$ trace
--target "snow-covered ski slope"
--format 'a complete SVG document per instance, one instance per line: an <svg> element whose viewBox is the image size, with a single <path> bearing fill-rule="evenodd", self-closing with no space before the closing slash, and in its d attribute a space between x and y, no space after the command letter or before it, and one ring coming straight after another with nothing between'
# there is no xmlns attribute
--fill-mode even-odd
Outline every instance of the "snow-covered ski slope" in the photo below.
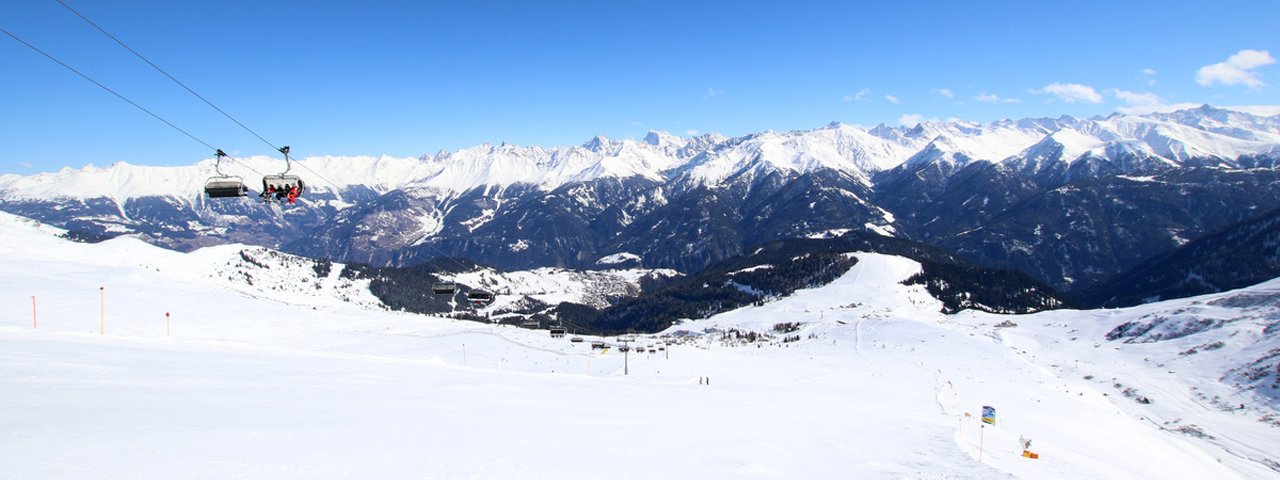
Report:
<svg viewBox="0 0 1280 480"><path fill-rule="evenodd" d="M178 255L124 237L91 246L54 238L50 230L4 216L0 221L0 447L0 477L12 478L886 478L1280 478L1263 463L1280 452L1280 434L1261 417L1274 410L1256 390L1235 390L1222 374L1280 345L1259 326L1276 322L1280 284L1124 310L1052 313L1015 317L968 313L945 317L924 290L897 283L920 267L902 258L863 253L851 272L830 284L771 303L676 326L685 342L658 353L630 353L626 360L618 348L593 352L589 344L549 338L548 333L375 310L344 300L277 298L264 277L259 294L229 289L210 263L226 261L209 250ZM1127 344L1104 336L1118 324L1194 314L1212 320L1201 331L1173 340ZM732 329L769 333L772 339L752 344L731 343L708 331ZM997 407L997 424L980 429L981 406ZM1031 438L1036 460L1021 457L1020 437ZM800 322L799 330L785 334L771 331L780 322ZM1182 355L1188 348L1216 341L1225 345ZM1243 412L1216 408L1220 404L1247 403ZM1175 331L1167 321L1146 333ZM32 326L32 296L36 298L38 329ZM659 341L642 336L636 344L654 345Z"/></svg>

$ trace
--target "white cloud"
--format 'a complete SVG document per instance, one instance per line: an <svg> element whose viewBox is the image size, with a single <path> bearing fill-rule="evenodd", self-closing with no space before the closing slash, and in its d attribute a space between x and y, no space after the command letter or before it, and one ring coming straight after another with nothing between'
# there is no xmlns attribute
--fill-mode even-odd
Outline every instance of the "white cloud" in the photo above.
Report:
<svg viewBox="0 0 1280 480"><path fill-rule="evenodd" d="M725 92L722 89L708 88L705 95L704 95L703 99L706 99L717 96L721 95Z"/></svg>
<svg viewBox="0 0 1280 480"><path fill-rule="evenodd" d="M871 93L871 89L867 88L863 88L854 95L847 95L844 97L844 101L862 101L866 99Z"/></svg>
<svg viewBox="0 0 1280 480"><path fill-rule="evenodd" d="M1085 102L1090 103L1101 103L1104 99L1096 90L1089 86L1075 83L1054 83L1037 90L1033 90L1032 93L1041 94L1050 94L1067 103Z"/></svg>
<svg viewBox="0 0 1280 480"><path fill-rule="evenodd" d="M699 130L694 129L690 129L685 131L685 133L690 136L696 136L700 133Z"/></svg>
<svg viewBox="0 0 1280 480"><path fill-rule="evenodd" d="M1157 83L1154 77L1157 75L1157 71L1150 68L1146 68L1140 71L1146 77L1146 82L1148 86L1152 86Z"/></svg>
<svg viewBox="0 0 1280 480"><path fill-rule="evenodd" d="M1157 94L1148 92L1136 92L1114 89L1108 92L1117 99L1126 103L1126 106L1117 107L1117 111L1121 113L1132 114L1146 114L1156 112L1164 112L1178 110L1184 108L1189 108L1199 106L1192 104L1188 104L1164 105L1162 100Z"/></svg>
<svg viewBox="0 0 1280 480"><path fill-rule="evenodd" d="M1115 89L1111 91L1112 95L1116 98L1130 105L1152 105L1161 103L1161 98L1156 94L1148 92L1142 93Z"/></svg>
<svg viewBox="0 0 1280 480"><path fill-rule="evenodd" d="M998 96L999 95L986 93L984 93L977 96L973 97L973 101L974 100L981 103L998 103L1000 100Z"/></svg>
<svg viewBox="0 0 1280 480"><path fill-rule="evenodd" d="M1213 84L1232 85L1243 84L1252 88L1262 87L1263 83L1258 73L1250 71L1259 67L1275 63L1277 61L1266 51L1244 49L1229 57L1226 61L1202 67L1197 71L1196 80L1200 85L1208 86Z"/></svg>
<svg viewBox="0 0 1280 480"><path fill-rule="evenodd" d="M954 98L954 93L950 89L946 88L941 88L939 89L931 89L930 94L936 95L948 98Z"/></svg>
<svg viewBox="0 0 1280 480"><path fill-rule="evenodd" d="M1193 103L1184 103L1166 104L1161 103L1157 104L1152 104L1136 105L1117 107L1116 111L1120 113L1136 115L1143 115L1153 113L1168 113L1180 110L1191 109L1196 108L1201 106L1201 104Z"/></svg>
<svg viewBox="0 0 1280 480"><path fill-rule="evenodd" d="M892 95L885 95L885 99L891 103L895 104L899 104L899 100L896 96Z"/></svg>
<svg viewBox="0 0 1280 480"><path fill-rule="evenodd" d="M25 162L19 162L19 166L25 168L33 168L35 165L32 163L23 161Z"/></svg>
<svg viewBox="0 0 1280 480"><path fill-rule="evenodd" d="M984 92L983 93L972 98L975 101L982 103L1021 103L1021 100L1016 98L1002 98L995 94Z"/></svg>
<svg viewBox="0 0 1280 480"><path fill-rule="evenodd" d="M918 114L905 114L900 117L899 121L900 125L907 126L913 126L923 121L924 117Z"/></svg>

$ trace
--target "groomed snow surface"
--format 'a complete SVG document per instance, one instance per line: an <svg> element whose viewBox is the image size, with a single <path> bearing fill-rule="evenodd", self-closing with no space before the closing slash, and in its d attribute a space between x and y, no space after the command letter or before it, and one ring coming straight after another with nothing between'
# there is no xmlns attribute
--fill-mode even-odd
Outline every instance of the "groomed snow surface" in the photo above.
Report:
<svg viewBox="0 0 1280 480"><path fill-rule="evenodd" d="M1125 316L1062 311L1021 317L964 314L947 317L922 289L897 284L920 266L902 258L862 253L855 269L831 284L767 304L673 327L687 342L657 353L629 354L626 360L618 348L592 352L590 343L548 338L547 332L372 310L337 300L294 305L272 298L268 287L259 296L227 289L205 264L209 252L177 255L124 237L96 245L72 244L8 217L0 218L0 450L0 478L476 478L480 479L859 478L1276 478L1259 460L1280 450L1275 428L1234 413L1205 412L1179 402L1191 383L1211 390L1216 376L1194 370L1172 376L1099 337ZM708 329L769 331L779 322L801 322L798 341L739 345L723 342ZM1151 411L1085 374L1145 387L1161 409ZM1214 442L1164 429L1154 416L1193 418ZM984 404L997 408L997 424L983 428L978 418ZM1023 458L1019 437L1029 438L1040 459ZM36 296L38 329L32 327L31 296ZM993 326L1011 318L1019 327Z"/></svg>

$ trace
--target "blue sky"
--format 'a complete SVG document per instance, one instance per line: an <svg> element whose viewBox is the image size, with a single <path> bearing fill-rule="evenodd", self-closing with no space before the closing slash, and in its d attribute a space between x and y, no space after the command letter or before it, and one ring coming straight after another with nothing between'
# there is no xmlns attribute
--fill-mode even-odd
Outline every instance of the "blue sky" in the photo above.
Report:
<svg viewBox="0 0 1280 480"><path fill-rule="evenodd" d="M913 2L787 2L385 1L359 2L63 0L275 144L292 146L296 155L418 155L500 141L547 146L581 144L597 133L617 138L640 138L650 129L682 134L716 132L733 136L755 131L817 128L831 121L868 125L953 117L981 121L1034 116L1088 116L1174 104L1280 105L1280 34L1275 33L1280 2ZM0 173L30 173L120 161L149 165L185 165L212 156L207 149L4 35L0 38ZM210 143L236 156L274 153L268 147L158 73L52 0L0 0L1 26Z"/></svg>

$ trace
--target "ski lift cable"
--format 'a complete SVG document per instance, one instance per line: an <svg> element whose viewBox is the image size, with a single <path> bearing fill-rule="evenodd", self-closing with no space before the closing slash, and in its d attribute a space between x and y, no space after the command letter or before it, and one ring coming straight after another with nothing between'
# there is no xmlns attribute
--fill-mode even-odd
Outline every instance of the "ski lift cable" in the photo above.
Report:
<svg viewBox="0 0 1280 480"><path fill-rule="evenodd" d="M55 0L68 10L86 22L149 65L212 108L223 115L246 131L276 150L281 150L269 141L200 94L157 65L94 22L73 8L62 0Z"/></svg>
<svg viewBox="0 0 1280 480"><path fill-rule="evenodd" d="M251 167L248 162L242 159L231 156L224 153L224 158L230 162L234 162L238 164L244 168L254 173L259 176L264 176L265 174Z"/></svg>
<svg viewBox="0 0 1280 480"><path fill-rule="evenodd" d="M298 166L310 172L318 178L325 182L334 187L335 191L340 191L341 187L314 170L308 167L304 164L299 161Z"/></svg>
<svg viewBox="0 0 1280 480"><path fill-rule="evenodd" d="M277 151L284 151L257 133L154 63L61 0L56 0L58 3L174 82L245 130ZM113 95L199 143L216 152L220 150L171 122L85 74L48 53L29 43L1 27L0 31L15 40L76 74ZM336 189L340 189L339 186L314 170L299 162L299 166L307 170ZM465 270L467 267L456 259L432 245L427 246ZM262 174L242 160L227 156L231 160L236 161L246 168L262 176Z"/></svg>
<svg viewBox="0 0 1280 480"><path fill-rule="evenodd" d="M318 172L301 162L291 162L289 159L289 148L287 146L279 150L285 154L287 167L293 163L297 163L299 167L304 169L323 181L334 187L335 191L341 190L340 186L329 180ZM463 271L469 270L467 266L452 256L440 249L428 243L422 244L439 254L443 258L455 264Z"/></svg>
<svg viewBox="0 0 1280 480"><path fill-rule="evenodd" d="M118 98L186 136L196 142L212 150L216 153L220 150L186 130L169 121L152 111L144 107L66 63L1 27L0 31L16 41L76 74L87 81L110 93ZM238 163L245 168L257 174L262 174L241 159L226 154L225 158Z"/></svg>
<svg viewBox="0 0 1280 480"><path fill-rule="evenodd" d="M60 65L120 99L165 124L185 135L198 143L214 151L218 150L217 148L139 104L92 78L82 72L42 50L5 29L0 28L0 32Z"/></svg>

